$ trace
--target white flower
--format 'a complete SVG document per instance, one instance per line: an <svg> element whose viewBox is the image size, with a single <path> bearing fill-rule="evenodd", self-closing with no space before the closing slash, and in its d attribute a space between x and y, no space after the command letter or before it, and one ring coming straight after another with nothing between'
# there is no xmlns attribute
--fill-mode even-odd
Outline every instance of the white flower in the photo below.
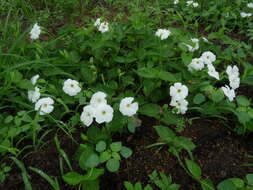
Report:
<svg viewBox="0 0 253 190"><path fill-rule="evenodd" d="M155 35L161 39L162 40L169 38L167 37L170 36L171 33L170 30L164 29L158 29L155 34Z"/></svg>
<svg viewBox="0 0 253 190"><path fill-rule="evenodd" d="M182 113L180 114L185 114L188 108L188 101L184 99L180 100L176 100L172 99L170 105L176 108L177 108L177 112L176 112L177 114Z"/></svg>
<svg viewBox="0 0 253 190"><path fill-rule="evenodd" d="M40 95L40 89L37 87L36 86L34 90L29 90L28 93L28 97L29 101L31 101L33 103L37 102L37 101L40 97L41 93Z"/></svg>
<svg viewBox="0 0 253 190"><path fill-rule="evenodd" d="M91 98L90 103L93 107L95 107L101 104L107 104L107 100L105 99L107 95L103 92L97 91L99 92L94 93Z"/></svg>
<svg viewBox="0 0 253 190"><path fill-rule="evenodd" d="M130 116L129 117L134 115L134 113L135 115L138 109L138 104L137 102L133 102L134 100L134 98L132 97L127 97L123 99L122 99L120 103L119 109L122 114L126 116Z"/></svg>
<svg viewBox="0 0 253 190"><path fill-rule="evenodd" d="M200 58L194 58L188 66L189 71L192 71L193 69L196 70L202 70L204 67L205 66L203 60Z"/></svg>
<svg viewBox="0 0 253 190"><path fill-rule="evenodd" d="M192 46L188 44L183 43L189 48L187 49L191 52L193 52L199 49L199 39L195 38L192 38L191 41L193 42L194 46Z"/></svg>
<svg viewBox="0 0 253 190"><path fill-rule="evenodd" d="M30 32L30 37L33 41L34 40L38 39L41 32L40 26L36 23L35 25L34 23L34 25Z"/></svg>
<svg viewBox="0 0 253 190"><path fill-rule="evenodd" d="M64 80L63 91L70 96L74 96L78 94L81 90L81 89L78 82L74 80L71 79L67 79L65 82Z"/></svg>
<svg viewBox="0 0 253 190"><path fill-rule="evenodd" d="M36 84L38 79L39 79L40 76L37 74L38 75L34 75L31 79L31 82L34 86Z"/></svg>
<svg viewBox="0 0 253 190"><path fill-rule="evenodd" d="M40 111L39 114L42 115L48 114L52 112L54 108L53 103L54 105L54 100L52 98L48 97L46 98L42 98L37 101L35 105L35 109L36 111Z"/></svg>
<svg viewBox="0 0 253 190"><path fill-rule="evenodd" d="M226 72L230 79L231 78L239 77L239 69L235 64L232 68L232 66L228 66L226 70Z"/></svg>
<svg viewBox="0 0 253 190"><path fill-rule="evenodd" d="M99 18L95 21L94 26L99 27L101 23L101 19Z"/></svg>
<svg viewBox="0 0 253 190"><path fill-rule="evenodd" d="M233 78L229 78L229 82L231 82L229 84L231 88L235 90L235 89L239 88L240 84L240 78L239 77L235 77Z"/></svg>
<svg viewBox="0 0 253 190"><path fill-rule="evenodd" d="M195 1L189 0L191 1L187 1L186 4L188 6L192 5L194 2Z"/></svg>
<svg viewBox="0 0 253 190"><path fill-rule="evenodd" d="M187 1L186 4L187 6L191 6L192 5L194 7L198 7L200 5L198 3L191 0L189 1Z"/></svg>
<svg viewBox="0 0 253 190"><path fill-rule="evenodd" d="M252 3L248 3L247 6L249 8L253 8L253 3L251 2Z"/></svg>
<svg viewBox="0 0 253 190"><path fill-rule="evenodd" d="M179 2L179 0L174 0L174 4L178 4Z"/></svg>
<svg viewBox="0 0 253 190"><path fill-rule="evenodd" d="M170 97L171 95L172 99L177 100L181 100L187 97L188 95L188 90L187 86L181 84L181 83L178 82L176 83L172 86L170 88Z"/></svg>
<svg viewBox="0 0 253 190"><path fill-rule="evenodd" d="M95 109L94 115L96 122L100 124L104 122L109 123L111 121L112 121L113 116L113 112L114 112L112 107L110 105L104 104L99 104Z"/></svg>
<svg viewBox="0 0 253 190"><path fill-rule="evenodd" d="M239 88L240 84L239 72L239 68L235 65L232 67L233 66L228 66L226 70L226 72L228 76L230 84L230 86L232 89L236 89Z"/></svg>
<svg viewBox="0 0 253 190"><path fill-rule="evenodd" d="M210 76L218 80L219 80L219 74L215 69L215 67L211 64L206 65L208 66L208 72L209 76Z"/></svg>
<svg viewBox="0 0 253 190"><path fill-rule="evenodd" d="M241 12L240 14L242 18L244 18L252 16L252 14L250 13Z"/></svg>
<svg viewBox="0 0 253 190"><path fill-rule="evenodd" d="M89 105L88 105L84 107L83 110L82 115L81 113L80 119L87 127L91 125L93 121L95 109L93 106Z"/></svg>
<svg viewBox="0 0 253 190"><path fill-rule="evenodd" d="M214 62L215 60L216 62L216 58L215 53L214 55L211 51L207 51L203 53L202 53L201 57L203 60L205 64L210 64Z"/></svg>
<svg viewBox="0 0 253 190"><path fill-rule="evenodd" d="M109 23L107 22L103 22L98 26L98 30L103 33L109 31Z"/></svg>
<svg viewBox="0 0 253 190"><path fill-rule="evenodd" d="M202 37L203 41L207 43L209 43L208 39L204 37Z"/></svg>
<svg viewBox="0 0 253 190"><path fill-rule="evenodd" d="M232 102L235 97L235 93L234 89L230 89L230 87L226 85L224 86L226 87L221 87L221 88L223 91L225 95L225 97L226 95L230 102L231 101Z"/></svg>
<svg viewBox="0 0 253 190"><path fill-rule="evenodd" d="M196 2L195 2L192 4L194 8L198 7L200 5Z"/></svg>

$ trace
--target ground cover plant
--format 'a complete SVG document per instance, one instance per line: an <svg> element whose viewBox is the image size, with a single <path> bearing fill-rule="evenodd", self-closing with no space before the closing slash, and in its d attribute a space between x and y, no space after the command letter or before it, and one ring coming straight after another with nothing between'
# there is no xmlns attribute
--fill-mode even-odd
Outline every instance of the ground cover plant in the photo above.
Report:
<svg viewBox="0 0 253 190"><path fill-rule="evenodd" d="M253 2L249 0L192 1L182 0L131 1L119 0L114 1L108 0L95 2L90 0L46 1L37 0L33 1L8 0L0 2L1 7L0 34L0 155L0 189L48 190L78 189L87 190L109 189L146 190L158 189L165 190L192 189L215 190L253 189L252 147L253 115L252 99L253 89L252 40L252 23Z"/></svg>

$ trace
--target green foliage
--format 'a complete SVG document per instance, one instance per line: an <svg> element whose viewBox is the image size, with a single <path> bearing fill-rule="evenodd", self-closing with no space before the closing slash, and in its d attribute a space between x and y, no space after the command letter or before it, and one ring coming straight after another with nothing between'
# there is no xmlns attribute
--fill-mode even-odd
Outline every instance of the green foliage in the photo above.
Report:
<svg viewBox="0 0 253 190"><path fill-rule="evenodd" d="M172 178L169 176L167 176L163 173L159 172L159 175L157 171L153 171L149 176L150 179L152 183L153 183L161 190L178 190L180 187L181 186L177 184L173 184L172 182Z"/></svg>

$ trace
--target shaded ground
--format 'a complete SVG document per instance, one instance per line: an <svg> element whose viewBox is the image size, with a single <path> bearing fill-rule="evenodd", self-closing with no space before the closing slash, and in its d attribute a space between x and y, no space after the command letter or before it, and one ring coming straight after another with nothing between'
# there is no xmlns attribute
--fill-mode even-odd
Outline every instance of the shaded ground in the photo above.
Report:
<svg viewBox="0 0 253 190"><path fill-rule="evenodd" d="M194 155L202 169L203 177L211 179L216 184L226 178L233 177L239 177L243 178L247 173L253 173L253 167L248 167L242 166L242 164L253 163L253 159L248 158L247 155L253 155L253 139L251 136L247 137L238 136L233 133L227 128L223 127L219 121L212 120L208 121L197 120L183 131L182 135L191 138L197 146L194 152ZM172 176L173 182L181 185L181 190L196 190L200 189L199 184L189 177L186 173L180 166L174 156L167 151L167 147L162 148L159 152L157 147L148 149L145 147L156 142L158 138L152 126L156 124L148 118L144 118L142 125L135 134L128 136L125 135L120 138L125 141L124 144L132 148L134 152L133 156L126 160L122 161L121 168L118 173L107 173L102 177L101 184L101 189L106 190L120 190L124 189L122 185L124 180L135 182L140 181L145 184L149 181L148 176L153 170L157 170ZM61 180L61 175L59 167L58 153L54 145L50 144L45 150L31 154L25 158L24 162L26 166L32 166L38 168L52 176L56 176ZM0 189L11 190L18 190L24 188L22 179L20 176L20 170L14 168L6 182ZM30 170L31 182L34 190L52 190L47 182L39 176ZM62 144L62 148L66 151L69 156L73 156L74 152L77 147L66 137L62 136L61 140ZM79 189L76 187L70 187L60 180L61 190ZM74 165L74 168L78 169L78 165Z"/></svg>
<svg viewBox="0 0 253 190"><path fill-rule="evenodd" d="M253 167L245 167L240 165L247 163L253 163L253 159L248 159L247 154L253 154L252 146L253 142L249 137L245 138L235 135L226 128L225 128L217 121L195 121L191 126L187 127L183 134L183 135L192 139L197 146L194 152L194 156L195 156L202 169L203 177L211 179L216 184L226 178L233 177L239 177L243 178L247 174L253 172ZM142 127L138 133L129 138L128 145L134 149L134 155L124 162L120 171L119 174L108 174L102 178L107 187L106 190L113 189L111 188L119 190L124 188L122 186L122 181L129 180L127 181L135 182L140 181L146 183L148 182L148 175L155 169L171 175L174 182L181 185L181 189L194 190L200 189L200 187L195 181L191 179L179 165L176 159L164 148L158 152L158 148L146 149L146 146L156 142L157 137L149 122Z"/></svg>

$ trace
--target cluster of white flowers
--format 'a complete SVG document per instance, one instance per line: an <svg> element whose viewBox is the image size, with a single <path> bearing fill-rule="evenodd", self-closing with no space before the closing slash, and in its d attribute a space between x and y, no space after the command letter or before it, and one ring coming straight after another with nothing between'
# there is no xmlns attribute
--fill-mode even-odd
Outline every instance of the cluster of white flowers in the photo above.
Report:
<svg viewBox="0 0 253 190"><path fill-rule="evenodd" d="M30 32L30 38L33 40L35 40L39 38L41 32L41 28L40 27L36 22Z"/></svg>
<svg viewBox="0 0 253 190"><path fill-rule="evenodd" d="M37 80L38 80L40 76L38 75L34 75L31 79L31 83L35 86L34 89L35 90L29 90L28 93L28 99L33 103L35 103L35 109L37 112L38 110L40 115L43 115L51 113L53 111L54 107L53 108L54 101L53 99L49 97L43 98L40 99L40 95L41 96L39 87L36 86Z"/></svg>
<svg viewBox="0 0 253 190"><path fill-rule="evenodd" d="M249 13L241 12L240 15L242 18L251 17L252 15L252 13Z"/></svg>
<svg viewBox="0 0 253 190"><path fill-rule="evenodd" d="M240 79L239 74L240 76L239 70L237 66L228 66L226 70L226 72L228 76L230 84L229 84L231 88L235 90L235 89L239 88L240 84Z"/></svg>
<svg viewBox="0 0 253 190"><path fill-rule="evenodd" d="M181 84L181 83L178 82L174 84L174 85L170 87L170 92L171 100L170 105L176 108L177 109L176 113L179 114L179 113L184 114L185 114L188 108L188 101L185 99L188 95L188 90L187 86Z"/></svg>
<svg viewBox="0 0 253 190"><path fill-rule="evenodd" d="M202 54L200 58L196 58L192 59L191 63L188 65L188 69L189 71L196 70L200 70L204 69L205 65L207 65L208 72L209 76L210 76L218 80L219 80L219 74L216 70L212 63L215 61L216 61L216 56L211 51L207 51L203 53Z"/></svg>
<svg viewBox="0 0 253 190"><path fill-rule="evenodd" d="M248 3L247 6L249 8L253 8L253 3L251 2L252 3Z"/></svg>
<svg viewBox="0 0 253 190"><path fill-rule="evenodd" d="M34 90L29 90L28 93L28 97L29 101L31 101L33 103L37 102L40 97L41 93L40 95L40 89L36 86L35 86L36 84L39 77L39 75L36 75L31 78L31 82L35 87L34 86Z"/></svg>
<svg viewBox="0 0 253 190"><path fill-rule="evenodd" d="M188 44L184 43L188 48L189 51L192 52L193 52L199 49L199 39L195 38L192 38L191 41L193 42L194 46L192 46Z"/></svg>
<svg viewBox="0 0 253 190"><path fill-rule="evenodd" d="M103 92L98 91L92 95L90 102L90 104L85 106L81 115L80 119L84 124L86 126L90 126L93 122L94 118L96 122L100 124L105 122L106 123L112 122L114 110L111 106L107 104L107 100L106 99L107 95ZM127 97L123 99L122 99L120 103L120 107L119 109L122 114L129 117L135 115L138 110L138 104L137 102L133 102L135 98L131 97Z"/></svg>
<svg viewBox="0 0 253 190"><path fill-rule="evenodd" d="M191 0L190 0L186 2L186 5L189 6L193 6L195 8L199 6L199 4L198 3Z"/></svg>
<svg viewBox="0 0 253 190"><path fill-rule="evenodd" d="M109 23L107 22L101 22L101 19L99 18L95 21L94 26L97 27L98 30L102 33L109 31Z"/></svg>
<svg viewBox="0 0 253 190"><path fill-rule="evenodd" d="M86 126L90 126L95 118L95 121L100 124L105 122L108 123L113 120L113 112L114 112L113 108L109 105L108 106L106 98L108 96L103 92L98 91L92 95L90 102L90 104L84 107L80 119Z"/></svg>
<svg viewBox="0 0 253 190"><path fill-rule="evenodd" d="M165 40L166 39L170 36L171 32L170 30L166 29L158 29L155 34L155 35L161 39L161 40Z"/></svg>
<svg viewBox="0 0 253 190"><path fill-rule="evenodd" d="M78 81L73 80L71 79L67 79L65 82L64 80L63 91L70 96L74 96L78 94L81 90L80 86L79 85Z"/></svg>
<svg viewBox="0 0 253 190"><path fill-rule="evenodd" d="M240 83L239 70L237 66L228 66L226 70L227 76L228 74L229 81L229 85L230 86L226 85L223 87L221 87L222 90L229 100L229 101L233 101L235 97L235 91L238 87L239 89Z"/></svg>

